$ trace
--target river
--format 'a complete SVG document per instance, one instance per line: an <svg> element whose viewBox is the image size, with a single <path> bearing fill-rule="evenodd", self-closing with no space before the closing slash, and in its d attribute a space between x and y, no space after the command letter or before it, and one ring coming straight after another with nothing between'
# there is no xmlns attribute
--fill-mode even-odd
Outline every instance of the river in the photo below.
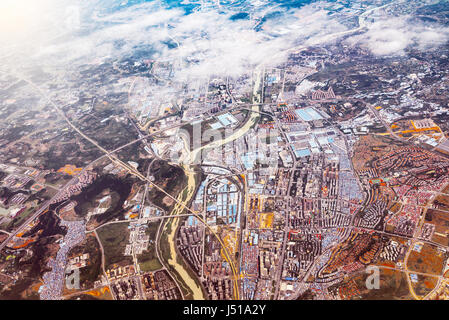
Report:
<svg viewBox="0 0 449 320"><path fill-rule="evenodd" d="M177 217L172 219L170 232L167 237L169 245L170 256L171 258L167 261L169 265L173 267L176 272L192 292L193 295L192 300L204 300L205 298L202 290L196 281L191 276L184 265L178 263L178 259L182 260L182 256L178 258L178 253L176 249L176 232L179 226L180 218ZM196 189L195 174L191 167L188 166L183 169L187 177L187 195L183 200L183 192L181 192L179 197L180 203L177 203L171 215L177 215L182 214L185 209L184 205L187 206L194 195L195 189ZM168 220L167 225L171 222ZM182 283L180 283L181 287Z"/></svg>

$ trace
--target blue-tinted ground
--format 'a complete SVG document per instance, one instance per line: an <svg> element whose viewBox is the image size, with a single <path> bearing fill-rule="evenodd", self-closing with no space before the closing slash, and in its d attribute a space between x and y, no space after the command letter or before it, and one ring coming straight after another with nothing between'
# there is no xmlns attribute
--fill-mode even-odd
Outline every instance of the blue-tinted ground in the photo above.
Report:
<svg viewBox="0 0 449 320"><path fill-rule="evenodd" d="M163 7L167 9L180 9L184 11L186 15L190 14L201 8L201 1L206 6L215 6L215 8L224 13L231 13L231 20L247 19L253 10L262 10L270 8L278 8L282 11L301 7L314 2L319 2L316 0L276 0L264 1L236 0L220 1L220 8L217 7L217 0L183 0L185 1L173 0L156 1L154 0L117 0L113 1L107 0L101 0L97 3L96 8L100 9L100 15L113 13L137 5L147 3L154 3L155 5ZM262 18L266 21L278 16L279 12L275 9ZM327 2L335 2L338 0L331 0ZM265 1L267 3L261 6Z"/></svg>

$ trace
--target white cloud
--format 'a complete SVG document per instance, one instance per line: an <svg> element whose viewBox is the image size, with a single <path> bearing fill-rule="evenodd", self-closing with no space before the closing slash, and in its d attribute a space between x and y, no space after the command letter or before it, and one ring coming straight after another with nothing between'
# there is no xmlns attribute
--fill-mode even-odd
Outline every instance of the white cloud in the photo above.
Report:
<svg viewBox="0 0 449 320"><path fill-rule="evenodd" d="M400 55L404 55L408 46L413 46L421 50L425 50L437 47L447 42L449 38L449 28L434 24L426 24L417 21L409 16L403 16L401 17L386 17L369 25L366 33L349 38L347 42L352 45L358 44L369 50L375 55L381 56Z"/></svg>
<svg viewBox="0 0 449 320"><path fill-rule="evenodd" d="M40 26L35 28L30 26L16 39L19 45L23 45L22 54L16 54L16 60L21 63L30 58L30 64L43 64L60 68L81 63L89 63L107 58L117 59L132 55L136 48L147 48L150 53L147 58L175 62L175 80L184 81L189 78L199 78L214 74L237 76L249 71L256 65L267 63L275 65L285 61L288 49L302 45L307 46L320 45L335 39L334 35L344 34L346 28L324 9L327 3L317 3L293 10L289 10L273 5L271 10L280 13L267 20L260 31L254 30L254 22L246 19L232 21L228 18L234 13L225 13L221 10L210 9L200 10L187 15L180 9L168 9L160 0L133 6L111 13L99 12L91 2L62 0L44 0L47 8L58 5L58 14L52 14L41 21L34 19L32 26ZM347 40L350 44L364 46L376 55L389 55L404 54L406 48L413 44L423 50L445 43L448 39L448 30L437 25L429 26L410 22L410 16L397 18L385 18L370 25L366 33L351 37ZM63 9L69 6L80 9L81 28L54 28L68 23L67 12ZM14 44L14 40L7 36L9 45ZM25 36L32 40L38 39L38 41L24 41ZM0 29L0 45L3 38Z"/></svg>
<svg viewBox="0 0 449 320"><path fill-rule="evenodd" d="M50 42L41 42L31 51L34 61L62 66L75 63L87 63L107 57L118 58L131 55L137 47L147 47L154 51L153 58L178 62L176 75L179 80L195 77L204 77L211 74L219 74L236 76L249 71L254 66L266 62L277 64L285 60L285 51L301 43L308 44L316 44L327 41L325 35L346 29L326 13L319 5L309 5L297 10L275 9L282 10L277 18L270 19L259 32L254 29L254 21L244 20L233 21L229 19L232 14L221 13L213 9L202 10L186 15L180 9L167 9L159 2L151 2L123 9L116 13L100 15L91 9L81 7L84 28L65 34L56 41ZM167 41L177 44L174 48L167 46Z"/></svg>

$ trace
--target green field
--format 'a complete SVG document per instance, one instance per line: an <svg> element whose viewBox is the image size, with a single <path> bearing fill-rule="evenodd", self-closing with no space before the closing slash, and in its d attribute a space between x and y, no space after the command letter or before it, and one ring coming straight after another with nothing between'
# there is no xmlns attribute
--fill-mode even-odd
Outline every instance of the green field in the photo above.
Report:
<svg viewBox="0 0 449 320"><path fill-rule="evenodd" d="M158 228L160 224L160 221L157 222L149 223L147 228L146 233L150 238L148 249L141 254L137 256L138 261L140 268L143 272L154 271L158 270L162 268L162 264L160 262L157 257L155 244L157 232Z"/></svg>
<svg viewBox="0 0 449 320"><path fill-rule="evenodd" d="M124 256L125 248L128 243L130 233L128 227L130 223L115 223L100 228L97 232L104 249L105 259L105 268L106 270L112 267L114 264L122 266L132 264L132 256Z"/></svg>

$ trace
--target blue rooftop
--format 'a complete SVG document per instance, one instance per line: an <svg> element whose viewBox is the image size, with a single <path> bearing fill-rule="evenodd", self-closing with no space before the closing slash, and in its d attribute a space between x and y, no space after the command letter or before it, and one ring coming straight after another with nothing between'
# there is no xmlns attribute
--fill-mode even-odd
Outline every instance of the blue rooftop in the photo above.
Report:
<svg viewBox="0 0 449 320"><path fill-rule="evenodd" d="M304 121L310 121L323 119L323 117L314 109L310 107L307 107L309 108L295 110L295 113Z"/></svg>

